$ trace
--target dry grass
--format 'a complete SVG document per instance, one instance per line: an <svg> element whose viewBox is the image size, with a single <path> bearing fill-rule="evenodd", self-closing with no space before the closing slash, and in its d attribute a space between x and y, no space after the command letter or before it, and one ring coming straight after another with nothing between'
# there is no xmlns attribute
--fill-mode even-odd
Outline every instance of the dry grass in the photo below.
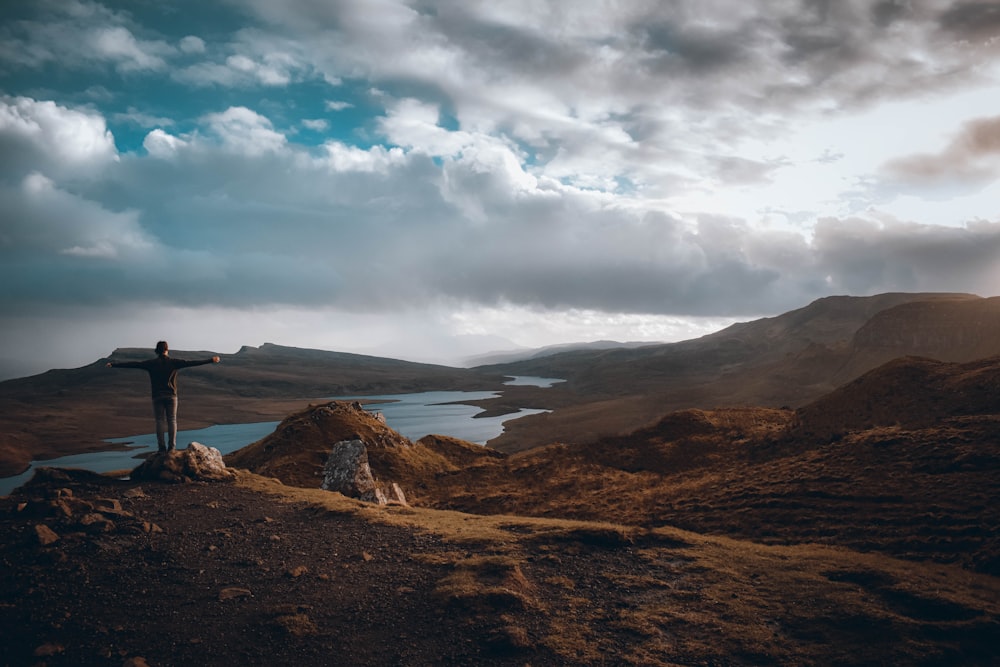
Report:
<svg viewBox="0 0 1000 667"><path fill-rule="evenodd" d="M505 651L549 650L572 664L597 664L614 654L625 664L660 665L711 662L729 664L803 664L916 663L964 656L973 664L990 654L990 639L1000 616L1000 584L995 578L948 565L902 561L883 555L817 545L773 546L665 527L646 529L610 523L504 516L475 516L452 511L372 506L323 491L293 488L243 472L238 482L288 502L305 502L325 509L433 533L455 547L422 559L442 572L434 590L444 604L453 605L476 619L494 619L493 642Z"/></svg>

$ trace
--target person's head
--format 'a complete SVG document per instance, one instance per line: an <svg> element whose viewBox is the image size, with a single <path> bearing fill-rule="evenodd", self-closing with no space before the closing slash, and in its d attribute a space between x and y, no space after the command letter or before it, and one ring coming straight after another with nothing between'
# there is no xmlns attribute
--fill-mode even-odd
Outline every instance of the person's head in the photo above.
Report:
<svg viewBox="0 0 1000 667"><path fill-rule="evenodd" d="M159 341L156 345L155 351L157 355L164 355L168 353L168 343L165 341Z"/></svg>

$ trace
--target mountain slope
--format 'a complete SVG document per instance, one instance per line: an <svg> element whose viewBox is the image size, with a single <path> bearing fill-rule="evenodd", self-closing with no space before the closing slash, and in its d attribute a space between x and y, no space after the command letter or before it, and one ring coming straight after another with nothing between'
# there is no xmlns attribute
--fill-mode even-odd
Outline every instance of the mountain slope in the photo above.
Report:
<svg viewBox="0 0 1000 667"><path fill-rule="evenodd" d="M892 358L917 353L942 360L965 361L1000 353L1000 299L957 294L888 294L871 297L829 297L780 316L737 325L695 340L631 350L615 350L598 353L568 353L529 362L486 367L491 371L564 377L568 381L553 388L535 407L552 408L555 412L514 421L492 445L505 451L516 451L555 441L581 443L633 429L635 425L651 422L669 410L742 406L799 407Z"/></svg>

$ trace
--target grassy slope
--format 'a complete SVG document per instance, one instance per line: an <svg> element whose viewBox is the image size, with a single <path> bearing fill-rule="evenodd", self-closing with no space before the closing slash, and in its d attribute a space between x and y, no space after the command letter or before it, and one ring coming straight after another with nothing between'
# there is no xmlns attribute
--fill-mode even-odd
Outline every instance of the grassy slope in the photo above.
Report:
<svg viewBox="0 0 1000 667"><path fill-rule="evenodd" d="M1000 617L1000 585L996 578L969 572L955 565L905 562L880 554L816 545L770 546L665 527L646 529L615 523L504 516L477 516L451 511L365 505L313 489L293 489L247 474L240 482L290 503L301 501L445 537L455 550L434 557L434 564L447 566L435 589L442 602L458 605L471 619L491 617L529 658L531 648L544 648L572 664L602 664L611 653L620 664L920 664L954 662L987 664L998 655L991 641Z"/></svg>

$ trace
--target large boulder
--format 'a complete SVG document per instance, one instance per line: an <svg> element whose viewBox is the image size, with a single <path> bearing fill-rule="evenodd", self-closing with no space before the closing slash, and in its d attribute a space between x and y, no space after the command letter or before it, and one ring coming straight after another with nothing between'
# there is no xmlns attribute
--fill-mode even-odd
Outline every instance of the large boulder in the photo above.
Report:
<svg viewBox="0 0 1000 667"><path fill-rule="evenodd" d="M197 481L225 481L233 478L233 473L227 469L220 451L216 448L208 447L194 441L185 449L157 453L147 459L131 472L132 480L155 480L179 483Z"/></svg>
<svg viewBox="0 0 1000 667"><path fill-rule="evenodd" d="M366 445L359 439L341 441L334 444L324 467L321 489L338 492L350 497L354 497L371 502L375 500L376 484L370 467Z"/></svg>
<svg viewBox="0 0 1000 667"><path fill-rule="evenodd" d="M369 460L368 448L362 440L354 439L335 442L324 467L323 481L320 488L363 500L380 504L406 504L405 494L397 482L382 483L373 476Z"/></svg>

